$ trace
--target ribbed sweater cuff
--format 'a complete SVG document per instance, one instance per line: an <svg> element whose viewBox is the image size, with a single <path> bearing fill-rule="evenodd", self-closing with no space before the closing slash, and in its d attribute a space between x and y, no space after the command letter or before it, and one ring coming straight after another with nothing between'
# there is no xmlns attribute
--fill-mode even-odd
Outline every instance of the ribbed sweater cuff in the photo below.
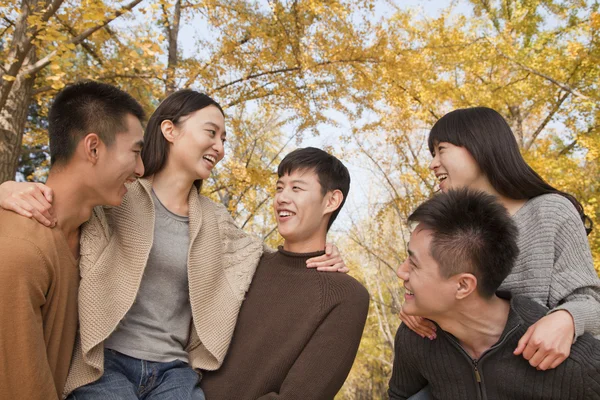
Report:
<svg viewBox="0 0 600 400"><path fill-rule="evenodd" d="M560 310L565 310L569 312L573 318L575 325L575 334L574 341L585 332L586 328L586 321L592 320L596 317L596 313L592 307L590 307L589 303L575 301L571 301L558 306L549 312L548 314Z"/></svg>

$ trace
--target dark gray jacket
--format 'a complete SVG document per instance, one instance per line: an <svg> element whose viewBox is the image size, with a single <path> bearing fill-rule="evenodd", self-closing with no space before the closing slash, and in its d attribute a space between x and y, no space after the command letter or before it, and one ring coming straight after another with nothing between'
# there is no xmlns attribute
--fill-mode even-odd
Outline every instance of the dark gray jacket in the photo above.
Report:
<svg viewBox="0 0 600 400"><path fill-rule="evenodd" d="M531 366L523 357L512 355L519 340L528 328L547 313L547 309L527 298L516 295L512 300L507 324L498 342L484 353L478 360L473 360L460 345L455 337L438 327L437 339L432 341L422 338L404 325L400 326L396 335L394 364L388 392L390 399L406 399L429 384L433 399L524 400L534 399L557 400L600 400L600 341L587 334L582 335L572 347L570 357L554 370L539 371Z"/></svg>

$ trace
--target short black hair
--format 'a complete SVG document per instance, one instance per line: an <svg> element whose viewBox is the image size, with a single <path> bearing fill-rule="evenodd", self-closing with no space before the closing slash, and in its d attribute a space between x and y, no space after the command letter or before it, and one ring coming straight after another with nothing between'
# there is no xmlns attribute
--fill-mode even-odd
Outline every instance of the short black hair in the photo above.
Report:
<svg viewBox="0 0 600 400"><path fill-rule="evenodd" d="M350 188L350 175L348 170L341 161L332 155L320 149L312 147L307 147L295 150L288 154L280 163L278 169L278 177L290 174L298 170L312 170L317 174L323 196L328 192L336 190L340 190L343 195L343 199L339 207L332 213L327 228L328 231L337 217L345 202Z"/></svg>
<svg viewBox="0 0 600 400"><path fill-rule="evenodd" d="M441 275L447 278L460 273L467 272L474 274L478 281L477 291L484 297L488 298L492 296L510 272L519 253L517 242L518 229L505 208L491 195L478 191L474 191L464 188L437 195L420 205L409 217L409 221L422 223L425 228L432 231L432 238L430 253L439 265Z"/></svg>
<svg viewBox="0 0 600 400"><path fill-rule="evenodd" d="M51 163L65 163L71 159L80 140L90 133L97 133L101 140L109 147L114 141L115 134L127 130L125 115L131 114L143 122L144 112L142 107L132 96L112 85L93 81L84 81L66 86L55 98L49 112L49 128Z"/></svg>

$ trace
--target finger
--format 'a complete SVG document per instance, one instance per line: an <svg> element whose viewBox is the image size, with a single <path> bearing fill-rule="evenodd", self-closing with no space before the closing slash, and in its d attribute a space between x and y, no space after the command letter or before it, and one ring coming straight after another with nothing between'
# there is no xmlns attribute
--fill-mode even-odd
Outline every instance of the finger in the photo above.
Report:
<svg viewBox="0 0 600 400"><path fill-rule="evenodd" d="M339 262L334 264L331 264L331 262L328 262L327 265L319 267L317 267L317 270L322 271L338 271L343 268L346 268L346 266L343 262Z"/></svg>
<svg viewBox="0 0 600 400"><path fill-rule="evenodd" d="M538 364L537 369L540 370L544 371L550 369L552 365L559 356L560 355L548 355Z"/></svg>
<svg viewBox="0 0 600 400"><path fill-rule="evenodd" d="M534 356L540 350L538 346L534 345L533 341L531 339L523 351L522 356L527 360L531 360ZM537 356L545 355L545 352L539 352L541 353Z"/></svg>
<svg viewBox="0 0 600 400"><path fill-rule="evenodd" d="M52 205L47 200L44 196L42 192L36 191L32 195L39 205L39 207L33 204L36 208L38 212L44 216L49 222L53 222L54 218L53 214L49 211L52 209ZM35 218L39 221L37 217Z"/></svg>
<svg viewBox="0 0 600 400"><path fill-rule="evenodd" d="M534 331L533 326L531 326L525 333L521 338L518 343L518 347L514 350L513 354L518 355L520 355L525 349Z"/></svg>
<svg viewBox="0 0 600 400"><path fill-rule="evenodd" d="M544 359L549 355L548 352L544 351L541 349L537 349L537 351L528 359L531 366L537 368ZM524 356L527 351L527 348L524 353Z"/></svg>
<svg viewBox="0 0 600 400"><path fill-rule="evenodd" d="M46 211L42 204L40 204L37 198L33 196L27 196L26 198L22 198L18 201L20 206L28 210L37 221L45 225L49 226L52 222L39 210L44 210Z"/></svg>
<svg viewBox="0 0 600 400"><path fill-rule="evenodd" d="M37 188L40 189L40 190L47 201L51 203L53 200L53 190L49 187L43 184L37 183L36 184Z"/></svg>
<svg viewBox="0 0 600 400"><path fill-rule="evenodd" d="M53 221L48 218L43 214L38 211L40 210L34 209L32 213L33 214L33 218L42 224L49 227L54 225Z"/></svg>
<svg viewBox="0 0 600 400"><path fill-rule="evenodd" d="M338 272L343 273L348 273L350 271L348 267L344 266L345 267L338 268Z"/></svg>
<svg viewBox="0 0 600 400"><path fill-rule="evenodd" d="M568 357L561 355L562 356L558 356L551 364L548 369L554 369L558 367L561 363L565 361Z"/></svg>
<svg viewBox="0 0 600 400"><path fill-rule="evenodd" d="M312 259L307 260L307 267L310 268L329 267L337 264L341 264L342 262L341 258L337 257L333 257L324 255L322 256L316 257Z"/></svg>
<svg viewBox="0 0 600 400"><path fill-rule="evenodd" d="M15 201L12 201L7 203L5 208L6 210L10 210L17 213L18 214L25 217L30 218L33 216L31 212L22 207Z"/></svg>
<svg viewBox="0 0 600 400"><path fill-rule="evenodd" d="M334 245L331 243L326 243L325 251L325 255L330 256L332 254Z"/></svg>
<svg viewBox="0 0 600 400"><path fill-rule="evenodd" d="M423 318L419 317L406 315L407 325L414 331L422 337L426 337L432 339L436 337L435 332L425 324L425 320Z"/></svg>

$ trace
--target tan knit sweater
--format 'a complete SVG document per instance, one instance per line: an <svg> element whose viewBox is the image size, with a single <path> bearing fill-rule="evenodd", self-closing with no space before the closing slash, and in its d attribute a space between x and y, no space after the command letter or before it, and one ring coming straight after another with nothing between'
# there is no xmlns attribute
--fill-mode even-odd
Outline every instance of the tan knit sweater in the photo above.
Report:
<svg viewBox="0 0 600 400"><path fill-rule="evenodd" d="M96 208L90 221L83 227L81 245L81 282L79 292L80 331L64 394L100 378L103 372L103 342L113 331L132 305L136 297L152 245L154 228L154 207L151 196L152 179L141 179L130 186L121 206L111 209ZM198 194L193 188L188 197L189 209L190 245L188 256L188 275L193 324L187 349L191 366L197 369L214 370L221 366L232 337L239 309L263 251L263 243L257 238L249 235L238 228L225 208Z"/></svg>

